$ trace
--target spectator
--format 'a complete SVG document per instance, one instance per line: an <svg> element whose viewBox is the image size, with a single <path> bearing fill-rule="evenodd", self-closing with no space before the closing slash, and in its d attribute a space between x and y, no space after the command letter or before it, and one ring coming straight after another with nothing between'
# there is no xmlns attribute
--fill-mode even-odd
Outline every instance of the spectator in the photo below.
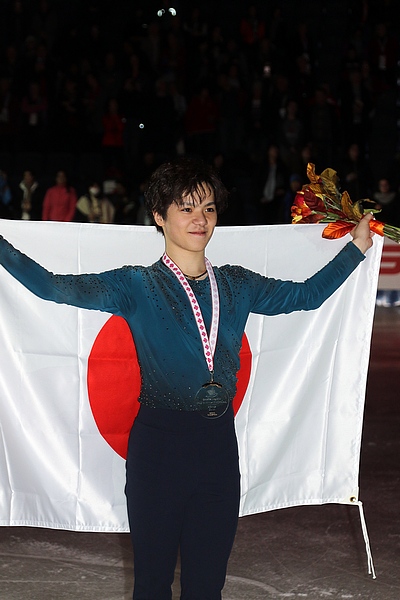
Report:
<svg viewBox="0 0 400 600"><path fill-rule="evenodd" d="M64 151L73 152L79 148L82 132L82 108L81 99L79 93L77 80L73 76L67 75L61 85L60 91L56 100L54 128L52 132L54 136L53 143L57 150Z"/></svg>
<svg viewBox="0 0 400 600"><path fill-rule="evenodd" d="M259 215L259 224L276 224L285 222L284 217L284 209L283 200L287 186L287 176L285 166L279 155L279 149L277 145L272 143L268 149L266 162L259 167L255 182L256 188L256 201L258 201Z"/></svg>
<svg viewBox="0 0 400 600"><path fill-rule="evenodd" d="M267 151L268 141L267 130L265 120L265 99L262 82L258 80L254 82L251 89L251 93L247 99L244 113L245 119L245 145L248 153L251 159L254 163L260 163L263 159Z"/></svg>
<svg viewBox="0 0 400 600"><path fill-rule="evenodd" d="M367 141L369 134L373 112L373 99L371 94L363 80L361 70L357 68L349 71L346 78L343 83L341 95L341 114L345 143L349 144L351 140L357 142L360 147L365 150Z"/></svg>
<svg viewBox="0 0 400 600"><path fill-rule="evenodd" d="M302 54L296 58L295 63L294 74L291 78L293 94L296 98L301 112L304 115L309 108L314 94L315 86L315 78L313 73L310 69L310 66L306 58Z"/></svg>
<svg viewBox="0 0 400 600"><path fill-rule="evenodd" d="M343 162L338 172L342 189L346 189L353 201L370 197L372 192L372 176L368 165L358 143L353 143L348 146Z"/></svg>
<svg viewBox="0 0 400 600"><path fill-rule="evenodd" d="M244 138L244 116L245 94L237 77L232 77L232 75L237 75L236 65L232 65L228 74L223 73L219 75L218 83L219 87L218 94L219 111L220 117L218 125L218 141L217 145L220 152L228 159L232 157L242 146Z"/></svg>
<svg viewBox="0 0 400 600"><path fill-rule="evenodd" d="M310 128L310 134L317 162L317 171L321 171L333 164L334 159L336 159L336 150L340 131L338 118L334 106L329 101L327 90L321 84L315 91L314 98L309 112Z"/></svg>
<svg viewBox="0 0 400 600"><path fill-rule="evenodd" d="M106 52L106 42L101 28L99 24L95 22L89 23L89 25L82 41L82 47L83 53L88 59L94 70L97 71L101 66L102 60Z"/></svg>
<svg viewBox="0 0 400 600"><path fill-rule="evenodd" d="M50 4L48 0L39 0L37 8L32 14L31 31L34 36L40 41L45 43L50 52L57 37L58 25L58 18L56 8Z"/></svg>
<svg viewBox="0 0 400 600"><path fill-rule="evenodd" d="M248 8L246 16L242 17L239 27L242 41L246 47L250 63L253 58L255 58L256 50L259 43L265 36L266 32L265 23L263 19L259 17L257 5L253 3Z"/></svg>
<svg viewBox="0 0 400 600"><path fill-rule="evenodd" d="M125 116L121 114L119 104L117 98L112 98L107 101L107 106L102 118L103 130L103 135L101 143L103 154L103 166L105 174L112 170L119 170L123 168L124 162L124 134L126 121Z"/></svg>
<svg viewBox="0 0 400 600"><path fill-rule="evenodd" d="M131 194L129 193L125 184L122 180L116 180L113 190L109 197L115 209L114 223L125 225L136 224L136 213L137 209L136 204ZM148 221L142 224L150 224Z"/></svg>
<svg viewBox="0 0 400 600"><path fill-rule="evenodd" d="M278 138L281 157L287 168L288 172L297 173L301 168L301 150L305 141L305 133L303 121L299 118L298 103L292 99L288 101L284 117L280 120L278 132L279 136Z"/></svg>
<svg viewBox="0 0 400 600"><path fill-rule="evenodd" d="M309 24L304 21L300 21L297 25L296 29L293 35L291 35L289 43L289 50L288 54L292 57L291 63L295 64L297 60L301 57L304 68L306 72L313 74L315 67L315 47L316 43L312 34L311 35Z"/></svg>
<svg viewBox="0 0 400 600"><path fill-rule="evenodd" d="M23 172L23 176L21 181L16 189L13 193L13 197L12 201L14 218L24 220L41 220L42 216L43 194L40 186L32 170L27 169Z"/></svg>
<svg viewBox="0 0 400 600"><path fill-rule="evenodd" d="M191 10L189 18L185 19L183 23L183 30L185 34L187 42L187 46L190 54L194 54L197 50L200 43L206 39L208 32L208 25L207 21L203 16L199 6L194 6Z"/></svg>
<svg viewBox="0 0 400 600"><path fill-rule="evenodd" d="M301 190L303 184L303 180L301 176L297 173L293 173L289 179L289 188L287 189L283 199L283 223L292 223L291 211L297 192Z"/></svg>
<svg viewBox="0 0 400 600"><path fill-rule="evenodd" d="M80 197L76 205L75 221L81 222L109 224L114 222L115 209L113 205L101 192L101 188L98 182L92 182L88 187L87 193Z"/></svg>
<svg viewBox="0 0 400 600"><path fill-rule="evenodd" d="M27 8L26 3L21 0L12 0L11 2L3 3L7 5L2 10L2 18L5 18L6 25L4 33L5 35L5 40L7 44L14 44L17 46L21 46L26 38L29 31L29 14Z"/></svg>
<svg viewBox="0 0 400 600"><path fill-rule="evenodd" d="M214 64L216 71L220 70L223 59L223 54L225 45L224 34L222 28L220 24L214 24L208 42L209 55L210 61Z"/></svg>
<svg viewBox="0 0 400 600"><path fill-rule="evenodd" d="M168 91L173 103L174 111L175 125L175 129L177 136L177 142L178 146L177 153L180 154L185 154L184 143L184 117L186 113L187 107L187 103L186 98L183 93L182 94L178 85L173 81L168 84Z"/></svg>
<svg viewBox="0 0 400 600"><path fill-rule="evenodd" d="M219 152L213 157L212 165L230 194L229 199L229 204L226 210L218 217L218 223L225 226L230 225L240 225L244 224L244 213L241 199L235 184L235 180L238 174L238 171L235 167L235 160L227 160L223 153Z"/></svg>
<svg viewBox="0 0 400 600"><path fill-rule="evenodd" d="M14 149L18 123L18 103L16 98L11 89L11 81L9 77L0 77L0 151L10 151Z"/></svg>
<svg viewBox="0 0 400 600"><path fill-rule="evenodd" d="M185 76L186 64L184 48L178 36L171 32L169 32L166 38L166 42L161 52L160 59L160 75L166 81L176 81L180 86L185 80Z"/></svg>
<svg viewBox="0 0 400 600"><path fill-rule="evenodd" d="M83 127L84 125L83 146L90 151L94 151L100 147L103 131L103 109L102 90L97 77L93 72L89 72L85 75L82 95Z"/></svg>
<svg viewBox="0 0 400 600"><path fill-rule="evenodd" d="M15 44L9 44L5 49L4 54L0 60L0 69L1 77L9 80L11 93L17 98L19 98L25 85L26 75L23 70L23 65L21 59L19 50Z"/></svg>
<svg viewBox="0 0 400 600"><path fill-rule="evenodd" d="M0 218L13 218L12 209L12 194L10 188L8 184L8 177L6 171L0 168Z"/></svg>
<svg viewBox="0 0 400 600"><path fill-rule="evenodd" d="M375 203L375 208L381 211L377 216L377 218L385 223L398 227L400 227L400 198L398 192L392 188L390 181L385 177L381 177L378 182L378 188L373 195L373 199Z"/></svg>
<svg viewBox="0 0 400 600"><path fill-rule="evenodd" d="M50 101L53 102L55 97L57 76L57 67L51 55L49 54L48 49L45 43L39 43L36 50L36 56L32 68L32 72L28 74L29 78L38 82L41 95L45 97Z"/></svg>
<svg viewBox="0 0 400 600"><path fill-rule="evenodd" d="M29 84L27 93L23 98L21 102L21 120L20 147L29 151L42 151L46 149L47 126L47 115L48 105L46 97L41 95L39 85L35 80Z"/></svg>
<svg viewBox="0 0 400 600"><path fill-rule="evenodd" d="M147 29L147 35L142 39L141 46L141 51L145 57L153 76L157 77L159 65L160 60L161 44L161 40L160 29L158 23L153 20L149 25Z"/></svg>
<svg viewBox="0 0 400 600"><path fill-rule="evenodd" d="M398 42L395 36L390 35L388 31L385 23L381 22L376 24L374 34L368 46L368 61L371 67L371 72L373 80L374 90L379 94L389 89L394 89L396 85L396 81L398 54Z"/></svg>
<svg viewBox="0 0 400 600"><path fill-rule="evenodd" d="M209 86L203 85L199 91L190 99L185 119L185 126L187 138L187 147L189 154L197 155L205 159L210 160L214 154L216 143L216 133L219 120L219 112L217 104L211 95Z"/></svg>
<svg viewBox="0 0 400 600"><path fill-rule="evenodd" d="M104 97L106 101L118 97L122 86L122 73L118 66L116 54L114 51L108 51L105 56L102 66L99 71L99 79L103 92Z"/></svg>
<svg viewBox="0 0 400 600"><path fill-rule="evenodd" d="M267 123L267 127L270 135L273 139L277 138L279 130L279 124L286 114L288 101L293 97L289 79L285 73L278 73L271 78L271 84L266 101Z"/></svg>
<svg viewBox="0 0 400 600"><path fill-rule="evenodd" d="M73 221L75 213L77 201L76 191L68 182L66 172L63 170L59 170L56 175L56 184L48 189L45 195L43 204L42 219L45 221L54 221L69 222Z"/></svg>
<svg viewBox="0 0 400 600"><path fill-rule="evenodd" d="M301 176L305 177L307 172L307 165L310 163L316 164L316 159L314 153L313 144L309 141L304 144L301 150L301 167L298 172Z"/></svg>
<svg viewBox="0 0 400 600"><path fill-rule="evenodd" d="M144 145L145 150L150 148L157 147L158 153L162 160L166 160L176 154L176 144L179 138L177 114L176 114L173 100L168 91L167 82L162 78L155 81L155 93L148 102L146 113L147 117L145 118L143 131L145 140Z"/></svg>

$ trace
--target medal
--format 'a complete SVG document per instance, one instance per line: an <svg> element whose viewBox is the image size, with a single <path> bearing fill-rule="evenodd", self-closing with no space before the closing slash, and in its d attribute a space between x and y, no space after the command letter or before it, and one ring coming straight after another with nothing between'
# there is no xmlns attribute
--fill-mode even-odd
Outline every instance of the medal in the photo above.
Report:
<svg viewBox="0 0 400 600"><path fill-rule="evenodd" d="M222 385L212 380L202 385L202 386L197 393L195 398L199 408L199 413L206 418L217 418L223 415L227 411L229 404L229 398L227 392Z"/></svg>
<svg viewBox="0 0 400 600"><path fill-rule="evenodd" d="M177 265L164 253L162 261L175 275L185 291L189 299L195 320L200 336L203 348L204 355L210 375L210 381L202 385L195 396L196 402L199 408L199 413L206 418L217 418L223 415L229 407L229 400L228 393L222 385L214 381L213 375L214 371L214 366L213 359L216 347L219 323L219 299L218 288L213 269L209 260L205 258L206 267L210 282L212 301L212 319L210 331L210 335L208 336L201 310L195 295L186 278Z"/></svg>

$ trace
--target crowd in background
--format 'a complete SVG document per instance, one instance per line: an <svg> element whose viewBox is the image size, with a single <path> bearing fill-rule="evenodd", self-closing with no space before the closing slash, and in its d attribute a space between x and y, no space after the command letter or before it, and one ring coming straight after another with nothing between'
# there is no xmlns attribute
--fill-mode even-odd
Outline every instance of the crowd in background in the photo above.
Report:
<svg viewBox="0 0 400 600"><path fill-rule="evenodd" d="M116 0L112 1L2 0L0 8L0 217L129 224L148 224L143 208L143 191L150 173L164 160L179 155L197 155L214 164L231 193L230 207L222 219L222 224L269 224L290 222L290 209L295 193L306 181L306 163L315 162L317 173L330 166L339 172L342 187L355 199L370 197L382 210L382 220L400 226L398 135L399 77L399 29L396 25L396 2L388 0L323 1L307 13L304 2L183 2ZM336 40L333 48L323 51L329 35Z"/></svg>

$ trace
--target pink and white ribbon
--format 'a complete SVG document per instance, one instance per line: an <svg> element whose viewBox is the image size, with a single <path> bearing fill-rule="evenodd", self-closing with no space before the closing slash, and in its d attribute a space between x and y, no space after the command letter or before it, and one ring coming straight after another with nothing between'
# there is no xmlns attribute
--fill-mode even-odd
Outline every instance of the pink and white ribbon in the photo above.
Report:
<svg viewBox="0 0 400 600"><path fill-rule="evenodd" d="M213 359L216 347L219 323L220 304L219 300L218 287L213 269L210 261L205 257L205 262L207 271L210 282L212 301L212 318L210 331L210 335L208 336L199 304L193 291L185 276L176 264L164 253L162 260L165 265L173 272L182 286L186 293L190 302L203 346L203 350L209 371L212 375L214 368L214 364Z"/></svg>

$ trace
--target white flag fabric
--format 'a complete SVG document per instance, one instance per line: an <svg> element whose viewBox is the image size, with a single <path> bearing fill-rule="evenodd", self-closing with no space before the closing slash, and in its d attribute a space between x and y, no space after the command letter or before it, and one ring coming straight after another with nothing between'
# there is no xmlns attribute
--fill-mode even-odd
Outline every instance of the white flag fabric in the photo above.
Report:
<svg viewBox="0 0 400 600"><path fill-rule="evenodd" d="M55 304L36 297L0 268L0 524L115 532L128 531L124 492L125 476L124 449L135 410L132 405L140 385L132 345L123 320L104 313ZM317 310L270 317L251 315L246 330L235 408L242 480L241 516L296 505L331 503L351 503L357 500L360 446L367 371L382 241L377 235L367 257L338 291ZM163 239L152 227L9 221L0 221L1 233L13 245L56 274L97 272L129 264L150 265L162 255ZM321 239L322 225L283 225L217 228L206 254L214 264L239 264L272 277L302 281L326 264L351 238L332 241Z"/></svg>

